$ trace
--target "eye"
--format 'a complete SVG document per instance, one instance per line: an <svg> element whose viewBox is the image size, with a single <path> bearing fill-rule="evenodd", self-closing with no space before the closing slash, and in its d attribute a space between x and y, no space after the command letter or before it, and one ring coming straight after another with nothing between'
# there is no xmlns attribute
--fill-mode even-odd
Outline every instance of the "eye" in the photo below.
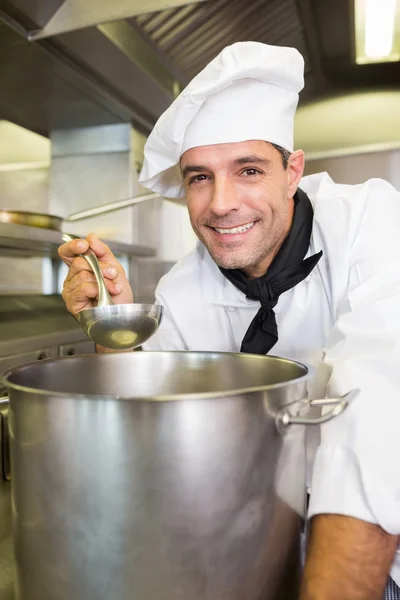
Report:
<svg viewBox="0 0 400 600"><path fill-rule="evenodd" d="M200 174L190 178L189 181L189 185L200 183L208 179L208 176L204 174Z"/></svg>
<svg viewBox="0 0 400 600"><path fill-rule="evenodd" d="M261 173L262 172L257 169L253 168L247 168L242 171L242 174L246 176L247 177L253 177Z"/></svg>

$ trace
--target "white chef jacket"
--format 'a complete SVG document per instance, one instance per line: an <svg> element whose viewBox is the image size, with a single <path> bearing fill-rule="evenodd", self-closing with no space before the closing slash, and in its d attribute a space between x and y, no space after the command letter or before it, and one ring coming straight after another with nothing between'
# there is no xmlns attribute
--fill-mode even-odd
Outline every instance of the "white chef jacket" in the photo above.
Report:
<svg viewBox="0 0 400 600"><path fill-rule="evenodd" d="M360 395L342 415L323 426L321 441L314 463L309 514L331 513L347 515L377 524L391 534L400 534L400 194L387 182L375 178L356 186L335 184L326 172L302 178L300 186L308 195L314 207L314 221L308 256L323 249L323 256L309 276L295 287L281 295L275 309L279 338L271 354L305 362L315 367L316 375L309 388L310 397L335 397L354 389L360 389ZM199 241L196 249L178 263L160 281L156 291L156 301L164 306L164 317L158 332L143 346L146 350L239 351L245 332L260 306L260 302L249 300L223 276L203 245ZM398 551L390 575L400 586L400 555Z"/></svg>

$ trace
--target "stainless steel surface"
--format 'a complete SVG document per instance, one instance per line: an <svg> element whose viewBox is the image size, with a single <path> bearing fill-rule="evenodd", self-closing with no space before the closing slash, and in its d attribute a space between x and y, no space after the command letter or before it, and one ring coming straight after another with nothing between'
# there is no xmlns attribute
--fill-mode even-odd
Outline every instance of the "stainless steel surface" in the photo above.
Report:
<svg viewBox="0 0 400 600"><path fill-rule="evenodd" d="M89 251L81 255L88 263L94 272L99 289L98 303L95 308L85 309L78 313L77 318L80 324L89 337L98 344L105 347L117 350L135 348L142 345L146 341L156 332L161 321L163 312L163 307L159 305L139 304L125 304L115 305L107 290L97 257L90 248ZM80 238L66 233L62 237L65 242Z"/></svg>
<svg viewBox="0 0 400 600"><path fill-rule="evenodd" d="M0 120L0 138L2 142L0 148L0 191L1 205L11 210L22 211L27 210L42 213L48 212L48 197L49 191L48 164L44 165L46 158L45 150L38 150L33 142L39 139L25 129L20 129L7 122ZM40 153L39 159L44 163L41 168L37 163L39 151Z"/></svg>
<svg viewBox="0 0 400 600"><path fill-rule="evenodd" d="M354 62L353 33L354 25L348 2L323 0L208 0L154 13L154 2L141 2L142 7L149 13L128 19L153 51L177 70L183 71L186 79L194 75L224 46L242 40L253 40L297 48L306 57L306 85L300 96L301 103L352 91L398 86L398 64L358 65ZM95 26L58 36L53 45L46 40L32 44L20 37L9 41L5 25L1 33L2 81L1 113L16 123L22 117L29 128L47 133L52 129L85 126L98 123L137 122L147 133L170 101L168 94L147 75ZM57 0L7 0L0 17L23 36L27 29L40 31L49 21L61 3ZM106 0L90 0L87 5L79 0L80 8L97 4L90 17L98 21L97 5L104 7ZM336 149L344 148L344 138L338 135ZM352 144L362 145L362 135L355 141L353 128ZM310 147L311 152L318 148Z"/></svg>
<svg viewBox="0 0 400 600"><path fill-rule="evenodd" d="M77 322L67 311L61 295L9 295L0 297L0 359L17 355L27 355L25 363L35 359L28 356L31 351L42 351L46 354L60 343L67 343L86 339ZM45 358L57 355L57 349L55 354L48 354ZM15 362L9 366L15 366Z"/></svg>
<svg viewBox="0 0 400 600"><path fill-rule="evenodd" d="M272 44L294 46L302 53L306 60L306 74L310 76L311 65L300 12L297 3L293 0L254 0L250 2L243 0L216 0L212 2L191 4L173 11L161 11L156 14L149 10L146 14L138 16L134 19L154 45L170 59L189 78L194 76L226 46L238 41L249 40L265 42Z"/></svg>
<svg viewBox="0 0 400 600"><path fill-rule="evenodd" d="M181 92L181 87L171 71L159 55L157 49L153 48L144 37L141 31L135 31L131 24L124 20L119 20L98 25L98 30L120 50L124 55L157 83L160 87L170 94L172 98L177 96Z"/></svg>
<svg viewBox="0 0 400 600"><path fill-rule="evenodd" d="M0 209L0 222L8 224L15 224L36 227L42 229L47 229L59 231L61 230L62 220L60 217L43 213L38 213L26 211L20 211L5 209Z"/></svg>
<svg viewBox="0 0 400 600"><path fill-rule="evenodd" d="M64 301L60 295L34 295L16 295L0 296L0 375L9 369L18 365L40 359L55 357L71 351L78 353L88 353L94 351L94 344L81 329L77 320L70 315L66 309Z"/></svg>
<svg viewBox="0 0 400 600"><path fill-rule="evenodd" d="M79 312L77 317L81 326L90 338L99 345L116 350L132 349L140 346L150 338L157 330L162 318L163 307L159 305L143 304L121 304L123 305L103 306L99 308L85 309Z"/></svg>
<svg viewBox="0 0 400 600"><path fill-rule="evenodd" d="M14 582L15 580L12 535L11 490L11 484L7 482L0 482L0 596L1 600L14 600Z"/></svg>
<svg viewBox="0 0 400 600"><path fill-rule="evenodd" d="M80 341L72 343L66 344L61 344L59 347L59 356L61 357L68 356L72 356L82 354L95 353L95 344L90 340L85 341Z"/></svg>
<svg viewBox="0 0 400 600"><path fill-rule="evenodd" d="M53 128L67 128L88 127L94 125L128 122L133 116L134 107L128 108L129 101L121 102L114 93L110 93L110 88L106 81L102 80L83 68L82 61L72 61L65 50L62 54L59 48L51 48L45 43L33 44L23 38L24 32L16 31L11 20L6 17L11 16L14 0L7 0L7 13L3 10L5 2L0 3L0 65L2 77L2 93L0 97L0 112L2 118L47 136ZM30 21L28 13L38 7L38 2L26 1L26 22Z"/></svg>
<svg viewBox="0 0 400 600"><path fill-rule="evenodd" d="M61 233L59 232L21 225L0 223L0 255L4 249L17 252L22 251L29 251L29 255L36 254L51 254L56 256L58 247L62 244L62 240ZM102 240L109 246L113 253L118 255L137 256L155 256L155 249L134 244L129 244L106 240Z"/></svg>
<svg viewBox="0 0 400 600"><path fill-rule="evenodd" d="M45 358L57 357L57 347L75 347L81 344L89 342L93 344L76 321L76 328L71 328L57 329L47 334L37 335L32 335L28 330L24 336L22 332L18 331L19 337L8 341L0 342L0 371L4 360L9 360L9 358L21 357L25 354L34 356L34 358L24 358L19 364L29 362L40 358L43 354L43 349L46 353L52 351ZM15 363L5 368L4 370L16 365ZM86 353L93 350L87 350Z"/></svg>
<svg viewBox="0 0 400 600"><path fill-rule="evenodd" d="M49 211L67 218L78 211L101 207L113 200L130 198L138 195L136 159L133 143L133 132L131 124L127 123L123 125L92 127L69 131L57 131L55 136L57 140L56 151L52 157L50 171L50 181L53 193L50 199ZM116 239L122 242L139 244L136 232L138 225L138 206L97 216L89 220L77 221L64 227L65 231L82 236L93 230L102 239ZM102 153L103 139L107 140ZM93 150L97 142L97 151ZM69 175L74 172L74 179Z"/></svg>
<svg viewBox="0 0 400 600"><path fill-rule="evenodd" d="M61 231L63 222L72 222L92 217L135 205L156 198L161 198L157 193L150 193L113 202L100 206L77 212L64 219L50 214L25 211L20 211L4 209L0 209L0 222L10 224L22 225L57 231Z"/></svg>
<svg viewBox="0 0 400 600"><path fill-rule="evenodd" d="M28 365L12 370L6 378L10 393L12 478L15 525L18 600L111 600L151 599L168 600L297 600L300 568L300 534L304 516L305 482L304 427L289 428L286 436L280 436L274 423L277 410L289 404L293 415L304 409L308 369L303 365L275 357L238 354L177 352L131 353L71 357Z"/></svg>
<svg viewBox="0 0 400 600"><path fill-rule="evenodd" d="M123 123L93 127L87 127L71 129L54 129L51 133L51 158L64 157L82 154L88 155L120 153L125 151L130 147L131 141L131 133L132 125L125 122Z"/></svg>
<svg viewBox="0 0 400 600"><path fill-rule="evenodd" d="M12 539L11 489L11 485L7 480L9 476L9 454L8 433L5 429L7 414L8 398L0 398L0 440L1 460L0 483L0 600L12 600L14 596L13 590L15 578L14 573L14 563Z"/></svg>
<svg viewBox="0 0 400 600"><path fill-rule="evenodd" d="M10 481L10 454L9 450L10 446L9 441L8 409L9 404L7 395L3 397L0 397L0 480L6 481Z"/></svg>
<svg viewBox="0 0 400 600"><path fill-rule="evenodd" d="M108 213L117 210L137 204L150 200L160 198L158 194L154 193L150 193L135 197L123 199L100 206L78 212L71 215L65 220L70 222Z"/></svg>
<svg viewBox="0 0 400 600"><path fill-rule="evenodd" d="M40 347L30 351L23 351L19 353L11 353L9 347L7 356L0 357L0 376L10 369L20 365L38 360L42 360L52 358L56 358L58 355L56 347L48 347ZM1 395L2 386L0 382L0 393Z"/></svg>
<svg viewBox="0 0 400 600"><path fill-rule="evenodd" d="M34 40L45 38L107 22L130 17L150 11L156 11L192 3L196 0L146 0L146 4L139 0L115 0L111 3L106 0L87 0L83 3L79 0L65 0L41 30L30 32L29 39Z"/></svg>

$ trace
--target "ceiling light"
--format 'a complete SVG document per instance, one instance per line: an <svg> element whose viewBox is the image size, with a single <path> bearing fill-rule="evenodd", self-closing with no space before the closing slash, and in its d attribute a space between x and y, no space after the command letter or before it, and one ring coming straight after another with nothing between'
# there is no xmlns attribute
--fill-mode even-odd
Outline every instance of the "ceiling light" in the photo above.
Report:
<svg viewBox="0 0 400 600"><path fill-rule="evenodd" d="M400 0L354 0L355 18L356 62L359 64L396 61L400 60Z"/></svg>

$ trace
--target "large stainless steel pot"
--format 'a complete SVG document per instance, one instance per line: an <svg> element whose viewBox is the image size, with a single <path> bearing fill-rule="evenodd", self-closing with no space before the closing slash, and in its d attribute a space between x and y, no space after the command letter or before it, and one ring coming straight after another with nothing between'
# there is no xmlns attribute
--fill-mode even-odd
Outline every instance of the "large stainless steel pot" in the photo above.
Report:
<svg viewBox="0 0 400 600"><path fill-rule="evenodd" d="M9 389L10 409L12 496L17 573L16 596L17 600L297 600L300 567L300 533L304 516L305 484L304 427L289 424L313 422L307 418L306 384L310 373L305 365L279 358L221 353L150 352L66 357L12 368L4 380ZM345 409L346 399L330 400L333 409L315 422L328 419Z"/></svg>

